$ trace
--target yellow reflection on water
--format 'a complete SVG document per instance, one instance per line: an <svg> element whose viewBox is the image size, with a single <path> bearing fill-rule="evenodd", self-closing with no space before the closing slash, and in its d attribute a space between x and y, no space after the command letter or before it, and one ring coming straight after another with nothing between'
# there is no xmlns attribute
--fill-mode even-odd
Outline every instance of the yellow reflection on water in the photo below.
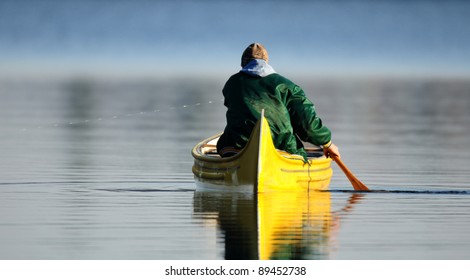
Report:
<svg viewBox="0 0 470 280"><path fill-rule="evenodd" d="M332 220L330 192L318 192L296 191L294 192L283 192L263 193L258 195L258 206L257 204L258 218L259 259L311 259L324 258L328 256L330 231Z"/></svg>
<svg viewBox="0 0 470 280"><path fill-rule="evenodd" d="M346 205L338 211L331 211L331 193L326 191L297 191L250 194L226 192L204 192L196 191L194 197L194 218L204 221L201 223L209 230L214 230L214 220L220 233L218 240L224 243L224 259L329 259L331 253L335 246L334 241L339 229L339 216L352 210L352 205L361 200L362 194L352 194Z"/></svg>

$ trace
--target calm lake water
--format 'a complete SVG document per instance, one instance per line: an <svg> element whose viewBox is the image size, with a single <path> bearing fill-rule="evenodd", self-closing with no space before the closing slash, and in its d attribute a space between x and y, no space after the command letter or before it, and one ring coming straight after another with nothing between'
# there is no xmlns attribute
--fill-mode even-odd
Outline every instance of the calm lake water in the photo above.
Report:
<svg viewBox="0 0 470 280"><path fill-rule="evenodd" d="M225 120L221 91L224 79L199 79L179 81L139 80L117 81L85 79L47 81L1 80L0 88L0 259L250 259L259 257L305 259L470 259L470 82L462 80L389 80L372 79L304 80L290 77L305 89L324 121L333 130L333 139L340 148L344 162L373 192L356 194L340 169L335 166L329 192L287 195L265 194L255 199L249 194L196 192L191 170L192 160L190 150L197 142L222 130ZM257 225L257 216L263 217L262 227Z"/></svg>

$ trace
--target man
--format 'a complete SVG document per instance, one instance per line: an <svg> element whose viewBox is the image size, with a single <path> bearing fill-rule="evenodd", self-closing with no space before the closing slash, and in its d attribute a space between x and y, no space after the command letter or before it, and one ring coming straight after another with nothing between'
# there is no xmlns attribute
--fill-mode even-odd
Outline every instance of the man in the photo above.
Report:
<svg viewBox="0 0 470 280"><path fill-rule="evenodd" d="M286 78L276 73L274 69L268 64L269 58L266 50L260 43L253 43L246 48L242 55L241 62L242 70L229 78L223 89L223 94L225 98L224 104L228 109L226 115L227 125L217 144L218 153L223 157L233 156L241 150L246 144L255 125L261 114L261 110L265 108L265 116L269 122L275 147L290 153L301 155L306 159L306 152L300 140L323 147L324 152L327 157L333 155L340 156L337 146L331 142L331 131L323 125L321 119L317 116L314 105L305 95L301 88Z"/></svg>

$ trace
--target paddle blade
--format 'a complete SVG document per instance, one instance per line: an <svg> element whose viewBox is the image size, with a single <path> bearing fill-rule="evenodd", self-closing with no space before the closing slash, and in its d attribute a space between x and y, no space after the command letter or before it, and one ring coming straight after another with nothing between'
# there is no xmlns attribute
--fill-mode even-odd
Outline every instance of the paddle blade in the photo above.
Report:
<svg viewBox="0 0 470 280"><path fill-rule="evenodd" d="M333 160L335 161L344 173L351 183L355 191L369 191L369 188L358 179L354 176L354 175L346 166L341 160L340 158L334 155L332 155Z"/></svg>

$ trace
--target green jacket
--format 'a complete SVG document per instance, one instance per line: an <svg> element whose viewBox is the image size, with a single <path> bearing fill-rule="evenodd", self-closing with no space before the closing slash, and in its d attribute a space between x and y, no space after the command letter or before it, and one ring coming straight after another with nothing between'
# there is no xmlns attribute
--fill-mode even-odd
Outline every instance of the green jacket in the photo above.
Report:
<svg viewBox="0 0 470 280"><path fill-rule="evenodd" d="M303 141L318 145L327 144L331 139L331 131L323 125L321 120L316 114L314 105L305 95L302 89L286 78L276 73L270 74L264 77L255 76L240 72L230 77L223 89L223 94L225 98L224 104L228 109L226 114L227 124L223 134L220 138L217 147L219 151L226 147L232 147L236 149L242 149L246 144L255 125L261 114L261 110L265 108L265 116L269 122L275 147L290 153L306 156L303 146L295 135Z"/></svg>

